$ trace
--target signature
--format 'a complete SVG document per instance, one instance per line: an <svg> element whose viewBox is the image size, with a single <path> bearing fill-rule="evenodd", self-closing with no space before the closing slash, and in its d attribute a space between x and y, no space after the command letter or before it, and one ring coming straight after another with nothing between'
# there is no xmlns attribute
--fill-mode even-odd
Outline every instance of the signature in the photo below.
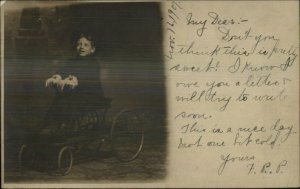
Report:
<svg viewBox="0 0 300 189"><path fill-rule="evenodd" d="M228 164L232 163L243 162L247 162L255 160L255 156L251 155L253 156L232 156L230 153L226 155L222 155L220 156L221 160L221 164L219 166L218 171L218 175L221 175L224 171Z"/></svg>

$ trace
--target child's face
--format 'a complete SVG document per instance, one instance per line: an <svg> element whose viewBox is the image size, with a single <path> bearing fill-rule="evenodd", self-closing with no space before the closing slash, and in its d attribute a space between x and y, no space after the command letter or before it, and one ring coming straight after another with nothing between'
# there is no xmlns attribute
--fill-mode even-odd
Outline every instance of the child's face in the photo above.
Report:
<svg viewBox="0 0 300 189"><path fill-rule="evenodd" d="M95 48L92 44L91 41L90 41L84 37L82 37L78 39L76 49L79 56L87 56L93 54L95 52Z"/></svg>

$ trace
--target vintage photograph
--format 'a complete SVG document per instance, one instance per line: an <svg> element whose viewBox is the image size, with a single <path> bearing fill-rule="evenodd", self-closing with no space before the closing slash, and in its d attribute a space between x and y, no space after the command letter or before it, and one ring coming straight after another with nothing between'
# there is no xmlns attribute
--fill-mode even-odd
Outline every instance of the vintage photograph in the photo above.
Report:
<svg viewBox="0 0 300 189"><path fill-rule="evenodd" d="M4 184L21 183L79 183L131 182L141 182L163 180L166 176L167 159L166 92L163 56L163 43L162 20L160 3L151 2L121 3L102 3L62 1L39 1L17 2L7 2L2 6L4 26L2 32L4 32L4 100L4 123L3 127L4 139Z"/></svg>

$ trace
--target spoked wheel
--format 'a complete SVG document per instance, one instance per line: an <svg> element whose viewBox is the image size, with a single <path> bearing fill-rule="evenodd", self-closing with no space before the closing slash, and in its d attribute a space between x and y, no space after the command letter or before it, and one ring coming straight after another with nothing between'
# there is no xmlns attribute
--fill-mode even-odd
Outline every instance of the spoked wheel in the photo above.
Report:
<svg viewBox="0 0 300 189"><path fill-rule="evenodd" d="M21 170L23 170L26 166L26 168L31 167L32 167L34 162L35 156L34 152L27 146L29 145L23 144L20 149L18 154L19 168Z"/></svg>
<svg viewBox="0 0 300 189"><path fill-rule="evenodd" d="M66 175L70 173L73 163L73 156L72 149L70 147L66 146L62 148L61 149L58 154L57 165L58 169L53 173L55 174L62 175Z"/></svg>
<svg viewBox="0 0 300 189"><path fill-rule="evenodd" d="M133 160L137 158L142 149L143 144L144 140L144 132L142 122L140 118L135 112L127 110L123 110L125 111L122 111L114 118L111 129L111 136L112 148L113 152L117 159L118 159L123 162L128 162Z"/></svg>

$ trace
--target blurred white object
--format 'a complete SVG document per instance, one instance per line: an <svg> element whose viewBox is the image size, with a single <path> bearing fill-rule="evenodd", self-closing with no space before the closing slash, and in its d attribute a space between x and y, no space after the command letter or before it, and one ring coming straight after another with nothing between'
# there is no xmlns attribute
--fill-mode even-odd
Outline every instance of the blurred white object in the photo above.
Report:
<svg viewBox="0 0 300 189"><path fill-rule="evenodd" d="M54 75L50 78L46 80L46 87L48 87L52 85L52 86L59 85L60 85L60 83L62 79L62 77L60 75L56 74Z"/></svg>
<svg viewBox="0 0 300 189"><path fill-rule="evenodd" d="M78 86L78 81L76 76L69 75L69 76L60 82L60 85L62 92L64 88L67 87L71 89L73 89Z"/></svg>

